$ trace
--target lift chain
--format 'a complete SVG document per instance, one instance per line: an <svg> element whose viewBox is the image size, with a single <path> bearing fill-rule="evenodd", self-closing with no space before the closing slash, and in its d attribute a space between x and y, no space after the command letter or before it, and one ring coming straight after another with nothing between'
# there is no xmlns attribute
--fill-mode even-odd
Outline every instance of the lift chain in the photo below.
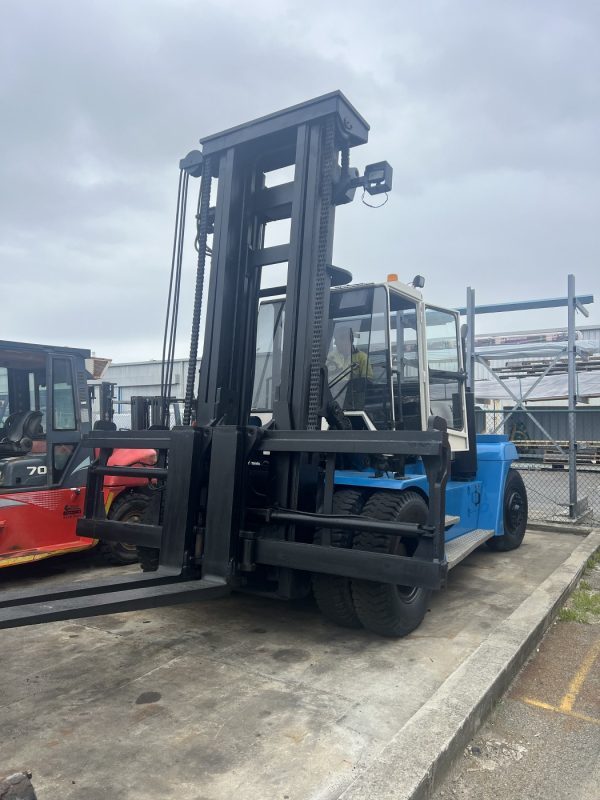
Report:
<svg viewBox="0 0 600 800"><path fill-rule="evenodd" d="M175 227L173 245L170 277L162 352L161 381L161 423L164 427L169 425L169 407L172 390L172 385L180 294L182 266L189 174L181 168L179 178Z"/></svg>
<svg viewBox="0 0 600 800"><path fill-rule="evenodd" d="M207 240L209 225L209 215L212 174L211 157L207 156L204 160L197 218L197 243L198 257L190 347L183 420L184 425L190 425L196 375L201 314L207 250Z"/></svg>
<svg viewBox="0 0 600 800"><path fill-rule="evenodd" d="M321 199L316 270L314 319L311 357L308 412L307 429L317 430L321 405L322 347L323 326L325 314L325 292L330 216L333 199L333 171L335 151L335 122L333 116L329 116L324 127L320 192Z"/></svg>

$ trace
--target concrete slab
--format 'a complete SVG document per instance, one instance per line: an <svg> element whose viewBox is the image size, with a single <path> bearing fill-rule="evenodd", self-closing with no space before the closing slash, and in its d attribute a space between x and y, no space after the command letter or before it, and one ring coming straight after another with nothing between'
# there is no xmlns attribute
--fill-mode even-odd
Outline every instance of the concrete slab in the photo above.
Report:
<svg viewBox="0 0 600 800"><path fill-rule="evenodd" d="M419 771L431 772L431 745L447 739L450 753L453 729L463 724L474 702L464 685L466 664L475 657L475 674L466 677L482 693L510 661L507 649L522 646L540 620L541 606L527 606L528 598L541 589L544 609L560 589L548 578L590 539L547 533L529 533L519 551L500 555L481 548L451 572L448 590L432 597L431 612L417 632L400 641L384 640L363 631L345 631L325 622L311 603L290 604L239 595L202 604L115 615L3 632L0 647L2 693L0 697L1 771L3 764L22 764L31 770L39 798L123 798L138 800L177 796L183 800L218 800L242 794L252 800L331 800L335 798L404 797ZM407 752L406 732L411 730L425 747ZM2 575L4 586L24 585L21 574ZM75 579L88 578L85 568L70 570ZM524 618L513 616L525 602ZM44 580L53 582L66 576L48 575ZM409 764L412 778L401 770ZM37 572L29 567L29 581Z"/></svg>

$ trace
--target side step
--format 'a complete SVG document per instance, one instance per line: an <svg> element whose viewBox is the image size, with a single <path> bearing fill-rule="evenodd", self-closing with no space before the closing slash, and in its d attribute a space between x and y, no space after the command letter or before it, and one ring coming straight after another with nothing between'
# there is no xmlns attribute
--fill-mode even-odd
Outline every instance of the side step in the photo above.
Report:
<svg viewBox="0 0 600 800"><path fill-rule="evenodd" d="M460 522L460 516L445 514L445 528L446 530Z"/></svg>
<svg viewBox="0 0 600 800"><path fill-rule="evenodd" d="M494 535L494 530L476 529L468 533L460 536L445 544L445 549L446 557L449 569L453 568L478 547Z"/></svg>

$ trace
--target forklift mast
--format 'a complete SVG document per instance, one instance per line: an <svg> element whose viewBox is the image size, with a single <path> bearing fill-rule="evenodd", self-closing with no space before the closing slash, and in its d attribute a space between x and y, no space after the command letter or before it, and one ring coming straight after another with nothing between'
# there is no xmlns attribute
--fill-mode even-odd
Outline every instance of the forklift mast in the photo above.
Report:
<svg viewBox="0 0 600 800"><path fill-rule="evenodd" d="M339 176L338 152L368 141L368 125L340 93L334 93L255 122L202 140L204 162L201 195L201 213L209 201L212 179L218 177L218 193L214 216L214 233L205 344L200 376L196 421L201 425L219 422L228 425L246 425L251 410L252 376L255 355L256 327L262 267L287 262L286 307L281 381L274 409L274 427L284 430L316 430L320 405L320 369L323 362L323 323L326 318L331 277L326 269L331 262L335 208L334 185ZM290 219L290 243L264 248L265 229L269 222ZM265 186L265 173L286 167L293 167L294 181L270 188ZM201 217L199 239L210 221Z"/></svg>
<svg viewBox="0 0 600 800"><path fill-rule="evenodd" d="M207 319L196 411L197 426L212 426L214 468L209 469L214 485L208 502L206 527L231 529L234 537L241 493L245 440L256 432L244 436L241 429L248 424L251 413L257 327L262 267L287 262L286 313L282 343L282 369L273 409L272 430L313 432L319 428L322 403L322 367L325 356L324 325L328 313L335 206L334 189L341 176L337 153L367 142L369 126L341 93L334 93L253 122L201 140L203 163L199 227L200 259L204 232L214 217L214 230ZM279 455L275 504L282 508L297 509L302 467L311 458L300 449ZM265 229L270 222L290 219L290 243L265 248ZM293 181L267 189L265 174L288 167L293 169ZM213 177L219 179L215 211L209 209ZM190 352L190 370L196 355Z"/></svg>

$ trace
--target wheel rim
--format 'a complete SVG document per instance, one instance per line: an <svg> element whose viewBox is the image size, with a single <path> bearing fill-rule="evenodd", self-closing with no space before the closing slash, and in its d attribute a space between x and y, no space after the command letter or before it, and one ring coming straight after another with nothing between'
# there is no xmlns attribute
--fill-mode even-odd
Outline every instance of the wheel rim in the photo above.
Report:
<svg viewBox="0 0 600 800"><path fill-rule="evenodd" d="M136 511L131 512L122 516L121 521L127 522L138 523L142 522L142 516L140 512ZM137 553L136 545L134 545L127 543L119 542L119 546L124 552L129 553Z"/></svg>
<svg viewBox="0 0 600 800"><path fill-rule="evenodd" d="M411 586L406 586L396 585L396 589L398 593L402 598L406 602L410 602L415 598L419 591L419 587Z"/></svg>
<svg viewBox="0 0 600 800"><path fill-rule="evenodd" d="M409 602L414 599L419 590L419 587L399 585L395 585L396 590L405 602ZM397 537L393 537L394 540L391 545L390 549L390 553L395 555L406 556L407 552L406 547L402 541Z"/></svg>
<svg viewBox="0 0 600 800"><path fill-rule="evenodd" d="M525 518L525 508L523 500L519 491L514 491L508 496L506 507L506 520L508 524L507 526L510 530L514 531L518 530Z"/></svg>

